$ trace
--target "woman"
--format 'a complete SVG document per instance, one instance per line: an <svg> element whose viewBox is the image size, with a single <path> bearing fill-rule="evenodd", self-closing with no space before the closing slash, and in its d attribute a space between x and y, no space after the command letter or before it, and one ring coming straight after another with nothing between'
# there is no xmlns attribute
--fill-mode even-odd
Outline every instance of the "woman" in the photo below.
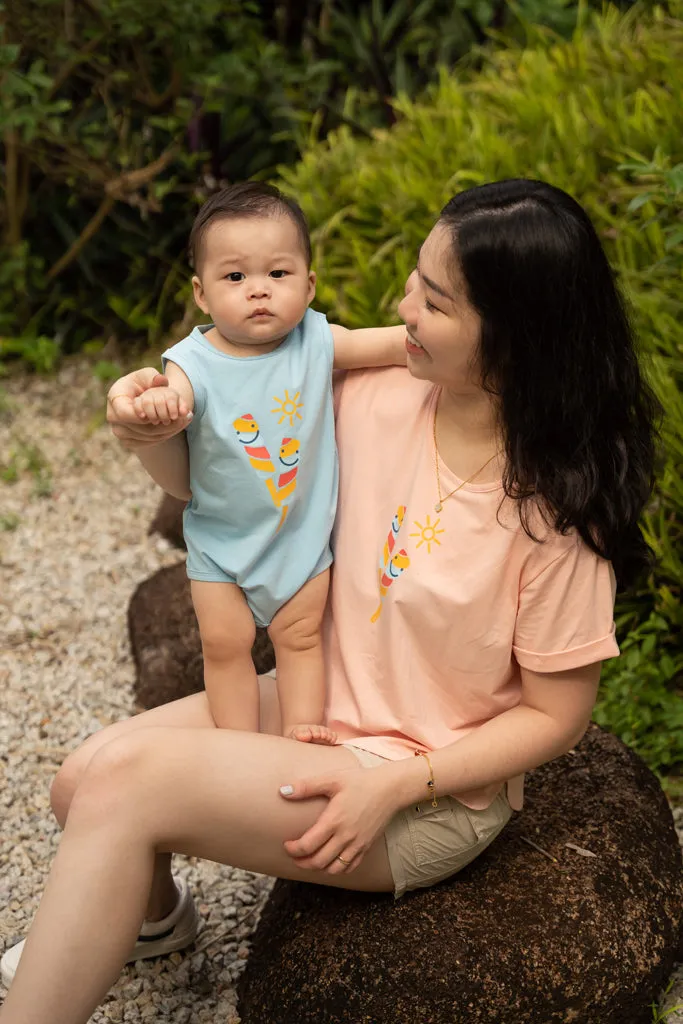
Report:
<svg viewBox="0 0 683 1024"><path fill-rule="evenodd" d="M203 692L104 729L67 759L53 786L53 807L65 832L14 982L0 1015L1 1024L85 1023L130 957L145 917L143 942L166 932L182 946L194 935L190 894L178 893L169 870L172 850L282 877L399 895L453 874L491 843L521 802L523 773L569 750L589 725L603 659L617 655L613 626L615 579L628 584L648 557L636 522L651 489L655 403L640 375L628 323L597 235L581 208L566 193L538 181L511 180L469 190L449 202L423 245L399 309L407 330L408 367L353 372L340 384L337 429L341 467L334 578L326 627L327 721L341 740L334 748L294 742L279 737L272 681L263 680L262 734L215 729ZM131 449L166 440L165 458L186 442L177 425L149 427L136 423L131 399L155 380L151 369L122 379L111 388L109 418L118 437Z"/></svg>

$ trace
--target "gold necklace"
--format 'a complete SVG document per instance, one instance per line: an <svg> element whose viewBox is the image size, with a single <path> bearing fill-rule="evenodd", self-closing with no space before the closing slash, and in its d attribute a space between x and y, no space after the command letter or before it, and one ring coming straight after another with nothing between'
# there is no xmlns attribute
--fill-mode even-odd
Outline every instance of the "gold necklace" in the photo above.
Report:
<svg viewBox="0 0 683 1024"><path fill-rule="evenodd" d="M441 488L439 466L439 456L436 435L436 418L438 407L435 409L433 421L433 438L436 476L438 496L438 500L434 507L434 512L441 513L444 502L453 496L463 487L470 482L486 468L501 453L498 450L476 471L470 477L463 481L448 494L442 495Z"/></svg>

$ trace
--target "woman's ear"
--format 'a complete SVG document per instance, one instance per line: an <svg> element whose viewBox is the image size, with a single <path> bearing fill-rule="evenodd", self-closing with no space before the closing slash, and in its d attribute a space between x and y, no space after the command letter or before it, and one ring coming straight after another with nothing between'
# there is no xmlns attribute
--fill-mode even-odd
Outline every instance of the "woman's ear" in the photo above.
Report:
<svg viewBox="0 0 683 1024"><path fill-rule="evenodd" d="M203 287L200 278L195 275L192 279L193 294L195 303L205 314L210 313L205 299Z"/></svg>

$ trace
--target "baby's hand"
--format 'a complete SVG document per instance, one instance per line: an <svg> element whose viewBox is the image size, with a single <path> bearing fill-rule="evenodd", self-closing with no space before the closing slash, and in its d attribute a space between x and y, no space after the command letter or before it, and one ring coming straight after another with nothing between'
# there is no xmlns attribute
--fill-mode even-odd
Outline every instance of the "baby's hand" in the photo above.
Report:
<svg viewBox="0 0 683 1024"><path fill-rule="evenodd" d="M336 745L337 741L337 734L332 730L324 726L316 724L308 725L307 724L294 726L288 733L288 738L300 741L325 745Z"/></svg>
<svg viewBox="0 0 683 1024"><path fill-rule="evenodd" d="M134 399L133 403L136 414L140 419L156 425L161 424L167 425L177 420L181 414L181 398L176 390L168 386L150 388Z"/></svg>

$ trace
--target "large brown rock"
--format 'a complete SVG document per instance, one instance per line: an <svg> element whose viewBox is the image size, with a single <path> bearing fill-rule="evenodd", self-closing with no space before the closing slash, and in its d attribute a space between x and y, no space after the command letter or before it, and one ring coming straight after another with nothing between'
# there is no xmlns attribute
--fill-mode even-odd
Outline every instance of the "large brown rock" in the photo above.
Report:
<svg viewBox="0 0 683 1024"><path fill-rule="evenodd" d="M203 689L203 663L199 634L184 563L162 569L138 586L131 599L128 611L128 625L133 656L137 671L135 687L136 702L143 708L148 709L199 691ZM258 672L268 672L275 664L272 649L266 630L258 629L252 655Z"/></svg>
<svg viewBox="0 0 683 1024"><path fill-rule="evenodd" d="M241 1024L551 1024L646 1024L652 1020L651 1004L671 971L677 953L682 917L681 858L670 809L655 777L630 749L593 725L577 750L529 774L525 806L488 850L452 880L394 901L392 896L361 895L302 883L278 882L263 912L240 988Z"/></svg>

